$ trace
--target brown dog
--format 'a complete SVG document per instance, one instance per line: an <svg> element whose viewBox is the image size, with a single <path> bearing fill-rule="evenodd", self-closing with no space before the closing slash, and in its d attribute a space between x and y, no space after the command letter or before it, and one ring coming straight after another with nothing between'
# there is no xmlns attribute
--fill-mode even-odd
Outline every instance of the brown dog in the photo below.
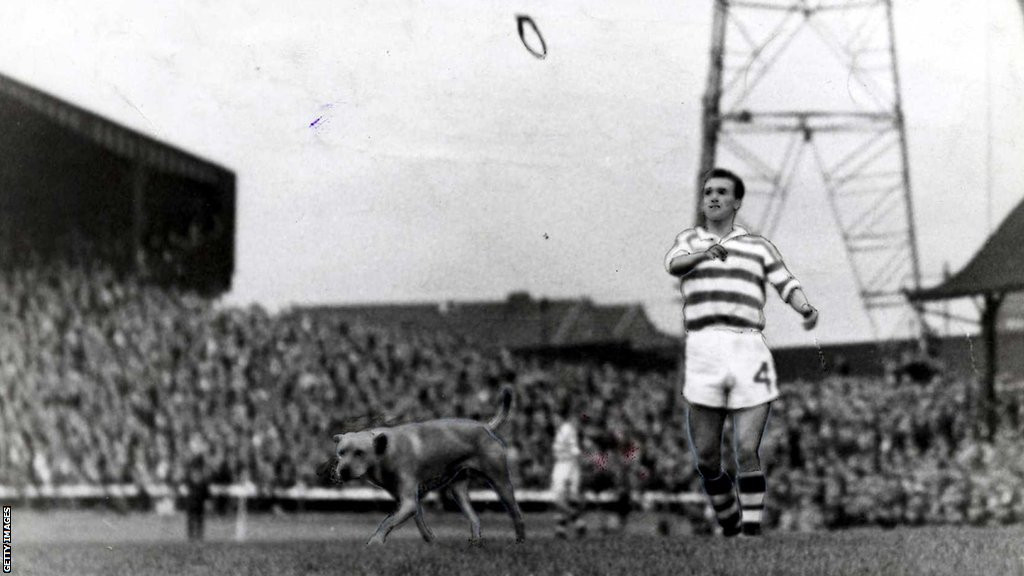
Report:
<svg viewBox="0 0 1024 576"><path fill-rule="evenodd" d="M470 522L472 542L480 539L480 524L468 497L469 471L479 475L489 482L512 517L517 541L524 541L525 530L521 512L516 502L507 464L505 443L494 433L509 416L513 394L510 387L506 386L501 389L501 406L498 414L487 424L467 419L441 419L335 435L336 456L317 467L317 474L335 483L362 478L387 491L398 501L398 508L381 523L367 544L383 544L392 530L413 517L424 540L430 542L435 538L424 521L419 498L432 490L449 486L449 492Z"/></svg>

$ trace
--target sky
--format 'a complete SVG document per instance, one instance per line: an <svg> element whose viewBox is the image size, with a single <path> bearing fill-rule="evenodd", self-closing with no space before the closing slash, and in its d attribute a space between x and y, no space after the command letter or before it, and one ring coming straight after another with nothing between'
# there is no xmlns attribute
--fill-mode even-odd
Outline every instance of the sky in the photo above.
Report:
<svg viewBox="0 0 1024 576"><path fill-rule="evenodd" d="M121 1L6 1L0 4L0 22L18 22L0 35L0 72L224 166L237 173L238 200L235 280L225 303L266 305L502 299L518 289L552 298L588 297L598 303L641 302L658 327L678 333L681 319L675 282L663 269L663 257L677 233L693 224L694 184L700 149L701 96L705 90L712 10L710 0L626 2L608 0L312 1L294 3L193 1L168 4ZM938 281L945 264L955 271L977 251L990 231L1024 196L1024 84L1024 21L1015 1L895 0L894 15L919 249L926 286ZM822 316L816 332L802 332L798 316L776 301L767 307L769 342L781 346L872 339L823 190L802 184L772 238ZM516 30L516 14L530 14L547 43L548 55L541 61L525 50ZM787 71L798 94L826 88L799 66ZM783 85L773 89L778 100L790 98Z"/></svg>

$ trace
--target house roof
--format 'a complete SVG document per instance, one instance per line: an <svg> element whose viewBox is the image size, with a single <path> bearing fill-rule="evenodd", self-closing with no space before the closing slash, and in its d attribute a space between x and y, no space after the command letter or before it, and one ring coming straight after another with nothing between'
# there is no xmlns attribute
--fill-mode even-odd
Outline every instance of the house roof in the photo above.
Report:
<svg viewBox="0 0 1024 576"><path fill-rule="evenodd" d="M968 263L959 271L937 286L908 293L909 299L918 301L939 300L992 293L1024 291L1024 201L1016 206Z"/></svg>

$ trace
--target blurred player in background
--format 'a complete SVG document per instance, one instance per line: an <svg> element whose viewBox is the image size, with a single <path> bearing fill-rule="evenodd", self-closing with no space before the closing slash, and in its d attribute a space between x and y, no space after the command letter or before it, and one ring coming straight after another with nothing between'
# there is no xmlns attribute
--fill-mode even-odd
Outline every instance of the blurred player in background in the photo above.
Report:
<svg viewBox="0 0 1024 576"><path fill-rule="evenodd" d="M635 443L623 429L617 428L610 433L611 438L611 449L609 455L609 466L612 472L615 497L610 514L604 527L606 533L621 533L625 531L629 516L632 511L632 494L639 453L639 445Z"/></svg>
<svg viewBox="0 0 1024 576"><path fill-rule="evenodd" d="M210 488L209 475L203 454L195 454L188 463L186 482L187 494L184 500L184 506L186 514L187 530L187 538L192 541L201 541L204 537L205 512L206 502L210 495Z"/></svg>
<svg viewBox="0 0 1024 576"><path fill-rule="evenodd" d="M665 259L667 272L679 278L684 301L685 346L684 395L689 405L687 411L688 435L704 490L725 536L761 534L766 484L758 450L768 421L771 403L779 394L774 361L762 334L767 283L772 285L783 300L804 317L804 329L813 329L818 319L817 311L809 304L799 284L786 267L778 250L767 240L734 224L746 190L742 179L730 171L716 168L704 179L701 207L706 224L680 232ZM732 416L737 472L736 484L722 466L721 447L724 424L728 415Z"/></svg>
<svg viewBox="0 0 1024 576"><path fill-rule="evenodd" d="M555 417L556 432L552 446L554 461L551 476L551 490L554 495L557 514L556 537L567 538L570 527L577 536L583 536L586 531L586 526L582 518L583 506L580 489L581 485L581 451L579 439L579 433L570 404L566 403Z"/></svg>

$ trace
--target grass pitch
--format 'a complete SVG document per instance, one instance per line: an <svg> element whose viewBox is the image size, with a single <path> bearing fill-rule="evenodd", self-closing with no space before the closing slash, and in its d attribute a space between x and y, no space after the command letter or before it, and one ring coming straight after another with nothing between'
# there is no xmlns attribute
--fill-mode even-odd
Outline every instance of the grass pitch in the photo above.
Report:
<svg viewBox="0 0 1024 576"><path fill-rule="evenodd" d="M656 535L653 517L638 517L625 534L564 541L553 539L550 515L527 515L528 542L515 545L507 515L483 514L484 542L474 547L465 542L469 531L460 515L428 512L428 520L439 540L431 546L421 542L412 522L397 530L384 548L366 548L363 544L383 516L376 514L333 514L261 515L248 517L245 542L234 541L234 518L211 518L207 541L197 545L184 541L184 520L181 516L126 515L92 512L16 512L14 518L14 574L133 575L386 575L390 574L557 575L613 574L718 575L828 575L913 574L964 576L973 574L1024 575L1024 527L959 529L950 527L885 530L870 529L818 534L772 534L760 539L733 539L677 534L665 537Z"/></svg>

